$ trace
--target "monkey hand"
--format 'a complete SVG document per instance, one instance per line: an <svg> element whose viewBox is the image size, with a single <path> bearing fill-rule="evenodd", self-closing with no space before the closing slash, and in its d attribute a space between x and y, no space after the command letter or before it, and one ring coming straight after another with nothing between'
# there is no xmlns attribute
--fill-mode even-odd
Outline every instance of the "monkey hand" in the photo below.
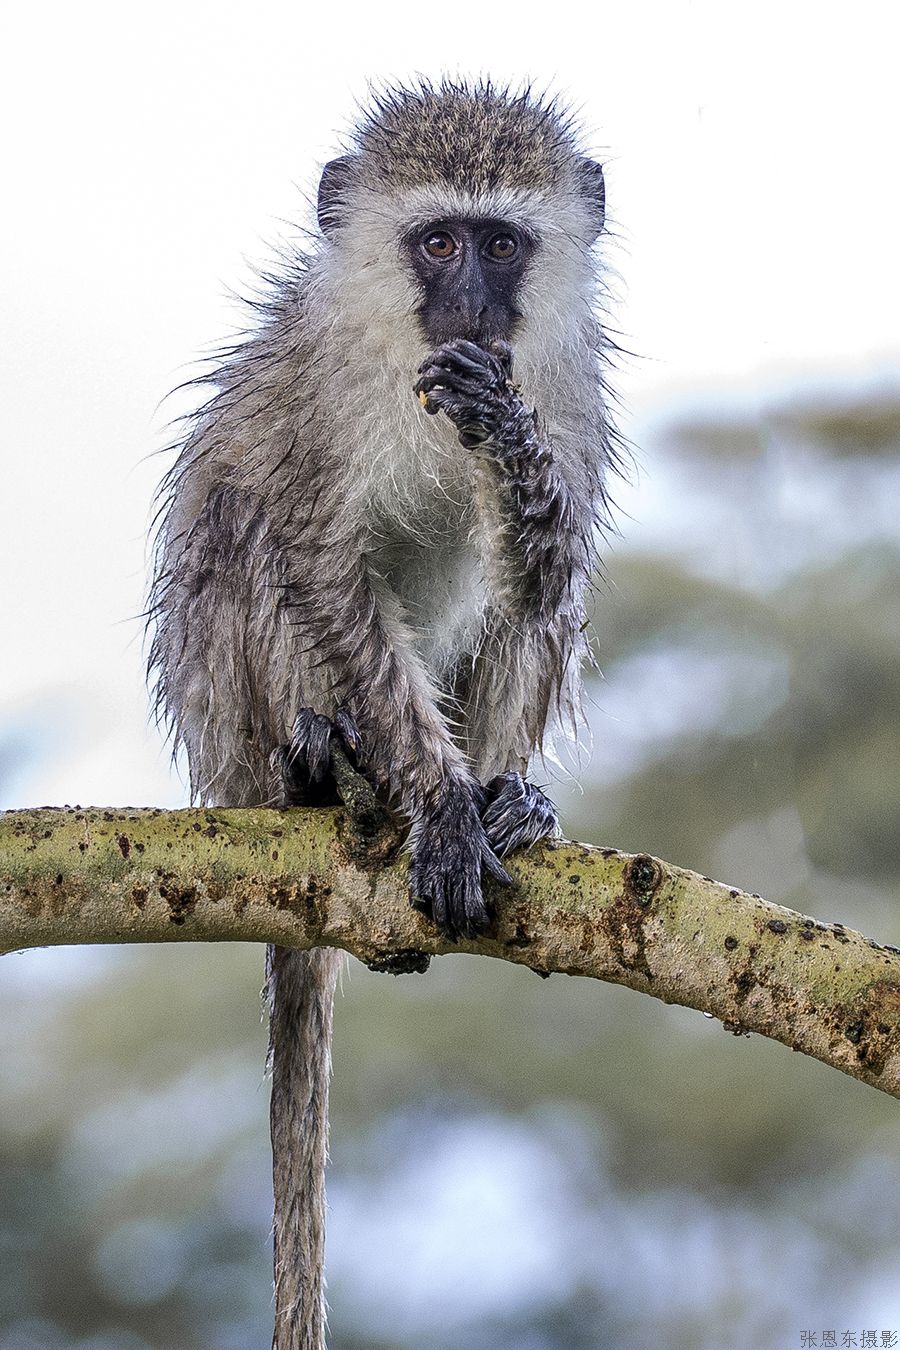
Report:
<svg viewBox="0 0 900 1350"><path fill-rule="evenodd" d="M412 862L410 872L410 887L413 905L431 918L444 935L454 940L463 937L474 938L489 926L491 917L482 892L482 878L488 876L503 885L511 885L511 879L492 851L471 792L461 785L454 785L443 792L439 800L414 827L412 837Z"/></svg>
<svg viewBox="0 0 900 1350"><path fill-rule="evenodd" d="M495 452L510 449L539 451L541 447L536 432L534 412L529 412L511 381L512 353L507 343L495 342L488 349L462 339L456 339L437 348L420 367L414 389L428 414L444 411L457 428L461 445L470 449L482 446Z"/></svg>
<svg viewBox="0 0 900 1350"><path fill-rule="evenodd" d="M510 771L495 777L484 786L485 802L481 817L491 848L498 857L504 858L508 853L528 847L544 838L558 838L561 833L558 814L552 801L538 788L524 779L518 772Z"/></svg>

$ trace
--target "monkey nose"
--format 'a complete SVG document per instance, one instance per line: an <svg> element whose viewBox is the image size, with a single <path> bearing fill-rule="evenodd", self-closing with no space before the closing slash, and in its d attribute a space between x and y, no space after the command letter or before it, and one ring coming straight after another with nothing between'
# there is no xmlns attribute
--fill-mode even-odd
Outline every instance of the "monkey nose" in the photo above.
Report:
<svg viewBox="0 0 900 1350"><path fill-rule="evenodd" d="M473 341L480 342L486 332L488 312L488 306L483 304L476 307L461 302L453 306L454 326L457 331L455 335Z"/></svg>

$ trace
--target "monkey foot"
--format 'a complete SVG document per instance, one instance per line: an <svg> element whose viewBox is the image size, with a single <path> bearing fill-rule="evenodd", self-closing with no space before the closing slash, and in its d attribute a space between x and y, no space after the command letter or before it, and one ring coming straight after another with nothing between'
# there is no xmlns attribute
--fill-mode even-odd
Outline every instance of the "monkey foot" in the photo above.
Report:
<svg viewBox="0 0 900 1350"><path fill-rule="evenodd" d="M494 777L485 787L486 804L482 811L482 822L492 849L501 858L520 848L527 848L541 839L559 837L561 832L557 811L553 803L538 788L524 780L519 773L511 771Z"/></svg>
<svg viewBox="0 0 900 1350"><path fill-rule="evenodd" d="M410 873L411 904L433 920L442 933L454 941L462 937L474 938L490 926L491 915L483 894L482 883L488 876L501 885L511 885L511 880L490 846L469 789L456 785L445 790L441 799L414 832Z"/></svg>
<svg viewBox="0 0 900 1350"><path fill-rule="evenodd" d="M334 805L341 801L332 761L335 745L341 748L353 767L357 765L361 749L361 738L355 722L348 712L340 709L333 718L318 714L308 707L299 711L292 728L290 743L275 748L270 761L275 780L275 790L285 806L306 805Z"/></svg>

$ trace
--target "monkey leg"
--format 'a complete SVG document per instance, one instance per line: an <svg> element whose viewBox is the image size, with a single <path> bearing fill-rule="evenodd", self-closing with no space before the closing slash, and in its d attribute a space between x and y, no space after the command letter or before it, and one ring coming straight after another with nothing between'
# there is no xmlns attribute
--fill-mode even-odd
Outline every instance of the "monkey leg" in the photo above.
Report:
<svg viewBox="0 0 900 1350"><path fill-rule="evenodd" d="M540 789L524 780L518 772L511 771L494 777L485 787L486 804L482 812L482 822L493 851L500 858L521 848L526 848L544 838L559 837L561 831L556 807Z"/></svg>
<svg viewBox="0 0 900 1350"><path fill-rule="evenodd" d="M340 804L341 799L332 765L333 750L336 744L344 751L352 766L356 766L360 757L361 739L355 720L344 710L339 710L332 719L309 708L302 708L295 718L289 743L275 748L270 761L274 779L275 792L284 806L314 806Z"/></svg>

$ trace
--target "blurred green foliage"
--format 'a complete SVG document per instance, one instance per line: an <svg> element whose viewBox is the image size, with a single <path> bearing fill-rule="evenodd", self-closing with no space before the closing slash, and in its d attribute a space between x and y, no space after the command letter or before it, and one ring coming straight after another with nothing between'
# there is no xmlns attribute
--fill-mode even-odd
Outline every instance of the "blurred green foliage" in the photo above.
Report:
<svg viewBox="0 0 900 1350"><path fill-rule="evenodd" d="M348 969L337 1012L329 1265L334 1350L576 1350L580 1347L798 1347L802 1330L900 1329L900 1126L893 1101L761 1038L735 1038L699 1015L619 989L460 956L401 980ZM656 854L896 943L900 886L900 396L881 390L870 399L812 399L746 416L718 408L647 431L641 487L623 494L628 511L593 607L599 675L590 681L591 752L557 790L570 835ZM0 1088L0 1350L241 1350L268 1345L271 1323L265 1040L258 999L263 953L251 947L168 947L9 956L0 970L4 1047Z"/></svg>

